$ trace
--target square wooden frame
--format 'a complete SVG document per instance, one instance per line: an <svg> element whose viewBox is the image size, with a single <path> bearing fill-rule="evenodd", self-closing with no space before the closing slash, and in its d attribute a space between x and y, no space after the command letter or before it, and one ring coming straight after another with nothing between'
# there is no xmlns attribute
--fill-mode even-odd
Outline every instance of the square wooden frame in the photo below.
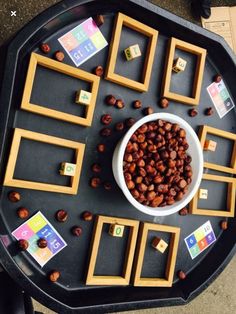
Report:
<svg viewBox="0 0 236 314"><path fill-rule="evenodd" d="M199 131L199 135L200 143L203 150L204 148L204 144L208 133L216 136L225 138L234 141L233 152L232 151L231 162L231 167L228 167L212 163L206 162L204 162L204 167L207 168L229 173L234 174L236 174L236 134L225 131L219 129L204 125L203 127L202 125Z"/></svg>
<svg viewBox="0 0 236 314"><path fill-rule="evenodd" d="M162 96L175 101L191 105L198 105L199 103L202 83L204 70L206 54L206 50L202 48L178 39L173 37L169 41L169 50L167 54L166 64L163 82L162 92ZM170 91L170 87L172 72L174 57L176 48L196 55L197 55L198 59L197 60L196 70L193 85L193 89L192 93L193 97L190 97L175 93Z"/></svg>
<svg viewBox="0 0 236 314"><path fill-rule="evenodd" d="M130 281L132 267L135 250L137 237L138 235L139 221L121 218L102 216L97 216L96 219L93 234L90 259L86 281L86 285L128 285ZM126 226L130 227L128 242L126 250L126 253L122 276L95 276L94 274L96 263L99 246L100 241L102 233L103 224L117 224Z"/></svg>
<svg viewBox="0 0 236 314"><path fill-rule="evenodd" d="M236 179L231 177L227 177L215 175L207 174L203 174L203 180L207 180L219 182L223 182L228 183L227 200L227 210L216 210L204 209L200 209L197 207L198 199L198 191L195 195L189 204L189 210L191 214L201 215L225 217L234 217L235 207L236 182Z"/></svg>
<svg viewBox="0 0 236 314"><path fill-rule="evenodd" d="M7 166L3 185L8 186L29 189L70 194L77 194L79 182L83 159L85 144L51 136L22 129L16 128L14 134L11 148ZM18 179L14 179L14 173L21 140L22 138L41 142L73 149L75 150L75 155L76 173L74 177L71 177L71 186L63 186L52 184L37 182Z"/></svg>
<svg viewBox="0 0 236 314"><path fill-rule="evenodd" d="M148 91L149 84L151 75L153 62L155 54L156 47L158 36L158 31L130 17L121 13L118 13L114 28L109 51L108 61L108 65L106 71L105 78L113 82L127 87L141 92L145 92ZM122 29L123 25L129 28L145 35L150 38L147 49L146 53L145 61L143 69L142 78L142 82L135 81L126 77L115 73L115 68L118 51Z"/></svg>
<svg viewBox="0 0 236 314"><path fill-rule="evenodd" d="M176 227L155 224L149 223L145 223L141 222L138 244L138 247L136 253L134 267L134 286L139 286L162 287L172 287L174 273L179 241L180 233L180 228ZM148 233L149 230L171 233L171 239L169 245L169 250L167 264L166 268L165 273L166 278L141 278L141 275L144 257L147 239Z"/></svg>
<svg viewBox="0 0 236 314"><path fill-rule="evenodd" d="M54 60L37 54L32 52L30 59L22 100L21 105L21 109L22 109L38 114L80 125L87 126L91 126L97 97L100 79L98 76ZM44 67L84 81L91 83L91 89L90 91L92 95L90 104L86 106L86 117L79 117L75 115L52 109L41 106L43 105L32 104L30 101L33 85L37 67L38 64ZM76 107L79 105L75 103Z"/></svg>

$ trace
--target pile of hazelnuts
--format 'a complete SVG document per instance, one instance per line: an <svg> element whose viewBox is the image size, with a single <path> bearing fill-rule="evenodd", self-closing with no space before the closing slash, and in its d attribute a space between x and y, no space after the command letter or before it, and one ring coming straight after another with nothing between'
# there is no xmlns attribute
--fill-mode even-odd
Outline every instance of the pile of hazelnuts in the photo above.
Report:
<svg viewBox="0 0 236 314"><path fill-rule="evenodd" d="M184 194L188 191L188 187L192 180L191 156L186 153L189 147L187 142L185 130L177 124L158 119L144 124L137 129L131 137L126 147L123 162L123 169L125 181L128 188L133 197L141 204L152 207L162 207L173 204L183 198Z"/></svg>

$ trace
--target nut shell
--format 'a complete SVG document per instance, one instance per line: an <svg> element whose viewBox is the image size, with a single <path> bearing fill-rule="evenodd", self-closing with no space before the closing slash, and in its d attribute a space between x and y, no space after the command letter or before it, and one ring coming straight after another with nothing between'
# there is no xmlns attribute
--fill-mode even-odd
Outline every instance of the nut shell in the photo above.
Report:
<svg viewBox="0 0 236 314"><path fill-rule="evenodd" d="M50 273L49 273L48 277L51 282L55 282L59 279L60 275L60 272L55 270L54 270Z"/></svg>
<svg viewBox="0 0 236 314"><path fill-rule="evenodd" d="M68 216L68 214L65 210L61 209L62 210L58 210L56 213L56 217L57 221L61 222L65 222L67 220Z"/></svg>

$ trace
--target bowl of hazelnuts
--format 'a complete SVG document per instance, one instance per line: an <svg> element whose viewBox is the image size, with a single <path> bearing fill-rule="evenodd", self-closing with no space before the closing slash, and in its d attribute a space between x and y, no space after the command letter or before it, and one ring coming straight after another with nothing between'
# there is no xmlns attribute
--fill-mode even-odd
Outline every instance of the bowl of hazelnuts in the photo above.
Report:
<svg viewBox="0 0 236 314"><path fill-rule="evenodd" d="M144 213L155 216L164 216L172 214L178 211L187 205L191 200L197 191L201 182L203 171L203 152L198 137L190 125L180 117L173 114L165 113L154 113L143 118L138 121L132 126L118 143L114 151L112 163L113 172L116 182L129 202L136 208Z"/></svg>

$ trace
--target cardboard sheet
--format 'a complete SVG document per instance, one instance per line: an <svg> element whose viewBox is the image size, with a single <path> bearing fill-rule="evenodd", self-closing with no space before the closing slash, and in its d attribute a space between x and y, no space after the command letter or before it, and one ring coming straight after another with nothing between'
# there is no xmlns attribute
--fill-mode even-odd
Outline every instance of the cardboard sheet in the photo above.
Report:
<svg viewBox="0 0 236 314"><path fill-rule="evenodd" d="M211 15L209 19L203 19L202 17L202 26L207 29L223 37L235 53L236 53L236 6L232 7L212 7L211 10Z"/></svg>

